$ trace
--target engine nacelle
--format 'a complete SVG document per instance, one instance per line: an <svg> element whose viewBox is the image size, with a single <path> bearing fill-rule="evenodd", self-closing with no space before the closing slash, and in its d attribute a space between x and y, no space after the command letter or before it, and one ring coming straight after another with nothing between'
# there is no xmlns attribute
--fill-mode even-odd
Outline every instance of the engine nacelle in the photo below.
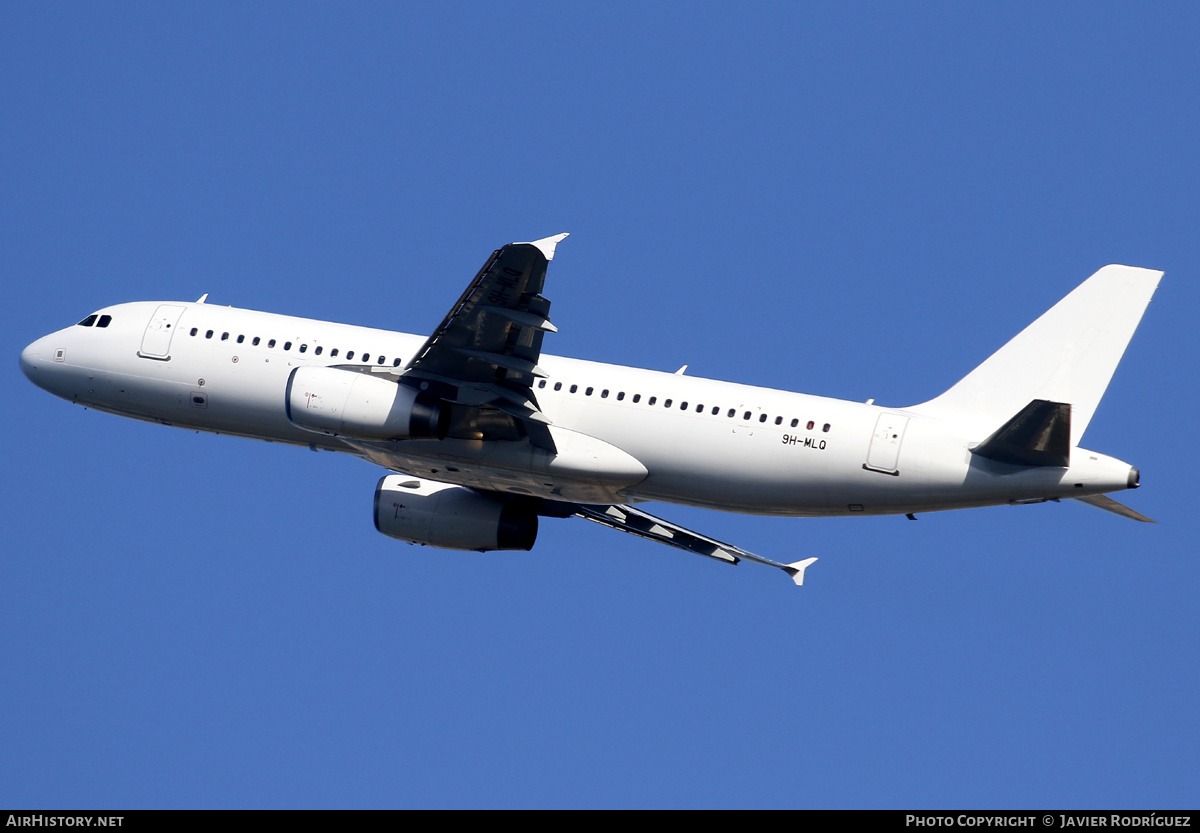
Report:
<svg viewBox="0 0 1200 833"><path fill-rule="evenodd" d="M285 398L288 419L296 426L329 435L374 440L407 439L444 439L447 433L450 415L448 406L436 399L390 380L370 373L323 367L303 366L293 370L286 389Z"/></svg>
<svg viewBox="0 0 1200 833"><path fill-rule="evenodd" d="M381 479L375 492L374 519L377 530L385 535L411 543L449 549L481 551L508 550L530 550L536 541L539 516L529 507L501 496L482 493L462 486L440 483L403 475L388 475Z"/></svg>

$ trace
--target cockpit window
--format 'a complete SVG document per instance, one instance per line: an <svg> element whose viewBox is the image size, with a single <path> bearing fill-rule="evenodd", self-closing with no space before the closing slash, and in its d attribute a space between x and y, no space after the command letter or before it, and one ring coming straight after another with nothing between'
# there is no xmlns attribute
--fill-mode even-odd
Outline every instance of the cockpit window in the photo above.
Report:
<svg viewBox="0 0 1200 833"><path fill-rule="evenodd" d="M106 314L100 316L96 326L100 328L105 328L111 323L112 319L111 315Z"/></svg>
<svg viewBox="0 0 1200 833"><path fill-rule="evenodd" d="M91 314L77 324L77 326L90 327L94 325L98 317L98 314Z"/></svg>

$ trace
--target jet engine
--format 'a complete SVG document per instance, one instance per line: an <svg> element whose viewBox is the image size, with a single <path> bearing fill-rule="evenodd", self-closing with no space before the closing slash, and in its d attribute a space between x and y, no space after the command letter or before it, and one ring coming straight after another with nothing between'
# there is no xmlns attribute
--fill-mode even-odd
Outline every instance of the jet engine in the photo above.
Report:
<svg viewBox="0 0 1200 833"><path fill-rule="evenodd" d="M530 550L534 545L538 528L538 517L534 509L520 501L455 485L440 483L403 475L388 475L381 479L375 491L374 518L376 529L385 535L411 543L449 549L481 551L508 550Z"/></svg>
<svg viewBox="0 0 1200 833"><path fill-rule="evenodd" d="M444 439L448 430L450 411L446 403L391 380L369 373L334 368L305 366L294 369L287 384L285 399L288 419L298 427L328 435L373 440L408 439Z"/></svg>

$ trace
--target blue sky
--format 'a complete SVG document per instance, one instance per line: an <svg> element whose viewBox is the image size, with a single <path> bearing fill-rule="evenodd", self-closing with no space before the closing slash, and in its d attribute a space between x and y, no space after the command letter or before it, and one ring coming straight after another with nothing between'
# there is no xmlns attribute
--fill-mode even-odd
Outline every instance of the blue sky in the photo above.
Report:
<svg viewBox="0 0 1200 833"><path fill-rule="evenodd" d="M31 807L1195 807L1200 794L1196 491L1187 424L1197 409L1196 336L1200 13L1193 4L714 4L5 4L0 7L0 242L7 449L0 477L6 535L0 566L0 805ZM763 519L659 505L664 516L780 560L821 556L799 591L772 569L721 566L577 521L546 521L532 553L462 554L412 548L376 534L369 515L378 470L355 459L154 426L75 408L29 385L16 366L23 345L110 302L191 299L421 333L430 332L495 246L569 230L546 284L559 332L545 340L549 352L848 398L904 406L940 393L1101 265L1117 261L1168 272L1083 442L1140 467L1144 488L1121 498L1162 523L1141 525L1078 504L1007 507L902 519Z"/></svg>

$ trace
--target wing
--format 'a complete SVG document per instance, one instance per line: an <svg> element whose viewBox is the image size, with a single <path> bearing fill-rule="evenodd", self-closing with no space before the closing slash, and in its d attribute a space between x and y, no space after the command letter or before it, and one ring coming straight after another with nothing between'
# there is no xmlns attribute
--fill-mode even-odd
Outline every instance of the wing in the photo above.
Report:
<svg viewBox="0 0 1200 833"><path fill-rule="evenodd" d="M536 378L545 375L538 366L544 333L556 331L548 318L550 302L541 295L549 261L553 259L556 245L568 234L560 234L530 243L513 243L495 251L448 314L406 367L402 377L408 383L416 382L452 405L450 436L483 439L519 439L526 436L537 445L554 449L547 432L538 428L549 421L540 412L532 387Z"/></svg>
<svg viewBox="0 0 1200 833"><path fill-rule="evenodd" d="M805 569L818 559L814 557L787 564L772 560L690 530L628 505L607 505L595 506L575 504L565 504L566 512L590 521L651 540L731 564L737 564L742 558L780 569L787 573L798 587L803 584Z"/></svg>

